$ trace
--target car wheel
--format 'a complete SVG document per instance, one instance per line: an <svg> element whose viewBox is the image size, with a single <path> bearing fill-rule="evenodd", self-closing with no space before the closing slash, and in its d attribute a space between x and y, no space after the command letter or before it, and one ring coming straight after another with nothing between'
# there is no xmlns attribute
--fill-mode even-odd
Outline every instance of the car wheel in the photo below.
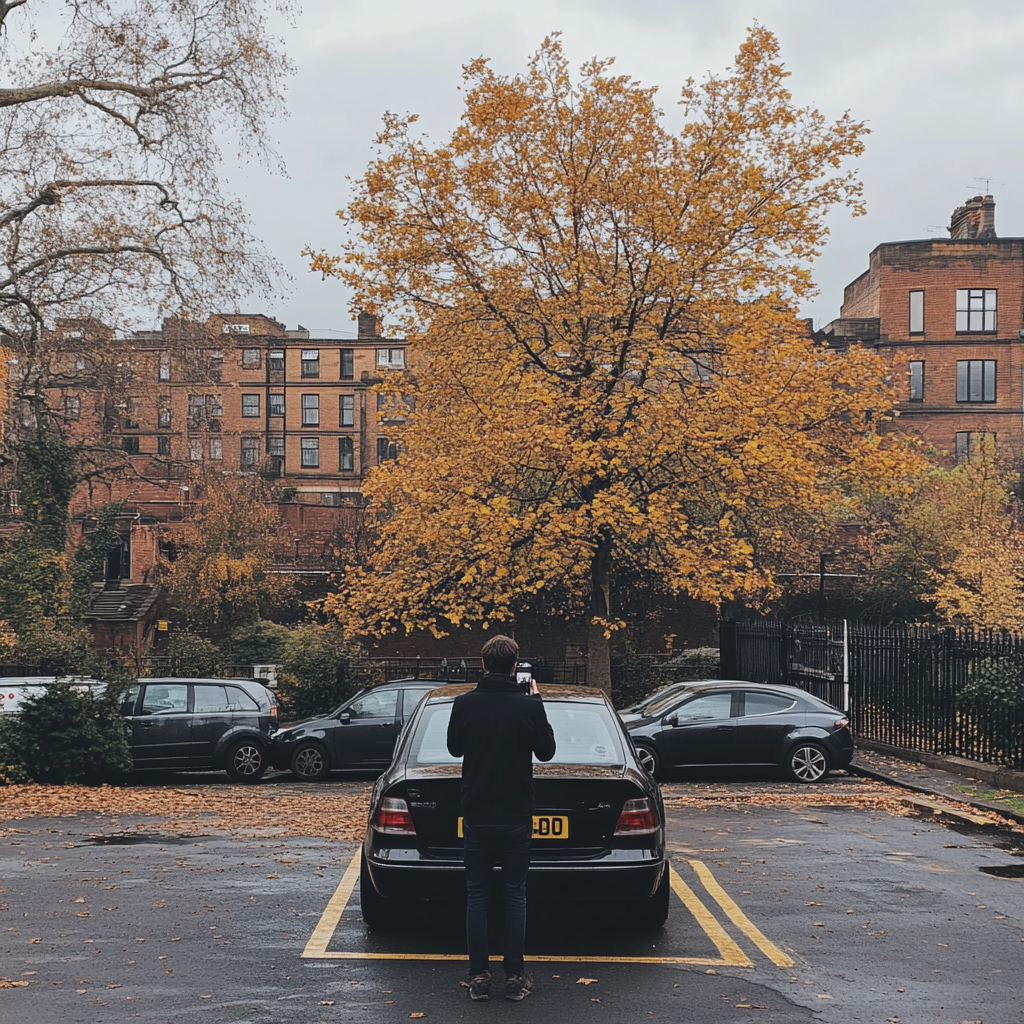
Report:
<svg viewBox="0 0 1024 1024"><path fill-rule="evenodd" d="M232 745L227 752L225 768L230 778L235 782L248 783L255 783L262 777L268 765L264 749L259 743L251 740L242 740Z"/></svg>
<svg viewBox="0 0 1024 1024"><path fill-rule="evenodd" d="M406 905L405 901L382 897L377 891L370 876L365 857L361 857L359 890L362 915L364 921L369 927L384 929L398 925L405 916Z"/></svg>
<svg viewBox="0 0 1024 1024"><path fill-rule="evenodd" d="M790 752L787 759L788 772L793 780L802 783L814 783L819 781L826 775L830 768L828 756L825 750L817 744L809 742L803 742L796 745Z"/></svg>
<svg viewBox="0 0 1024 1024"><path fill-rule="evenodd" d="M642 931L657 931L663 927L668 917L670 902L670 866L666 863L660 883L652 896L638 902L636 912L632 915L632 919Z"/></svg>
<svg viewBox="0 0 1024 1024"><path fill-rule="evenodd" d="M329 771L329 762L327 754L323 747L319 744L310 742L299 745L292 758L291 765L292 773L301 781L320 781L326 777Z"/></svg>
<svg viewBox="0 0 1024 1024"><path fill-rule="evenodd" d="M637 758L642 768L649 774L655 777L660 777L661 768L660 759L657 753L653 748L643 745L638 744L636 747Z"/></svg>

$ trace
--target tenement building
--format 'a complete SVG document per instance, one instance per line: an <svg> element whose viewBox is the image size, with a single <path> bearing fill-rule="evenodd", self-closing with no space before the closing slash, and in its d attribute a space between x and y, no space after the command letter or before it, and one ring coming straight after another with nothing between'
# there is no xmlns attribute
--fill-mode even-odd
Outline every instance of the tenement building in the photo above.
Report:
<svg viewBox="0 0 1024 1024"><path fill-rule="evenodd" d="M899 408L903 428L918 432L940 452L960 461L983 438L989 436L1020 460L1024 450L1024 238L1000 238L996 235L994 198L978 195L953 212L948 237L883 243L871 251L868 269L846 287L839 318L826 325L816 336L841 349L855 342L909 360Z"/></svg>

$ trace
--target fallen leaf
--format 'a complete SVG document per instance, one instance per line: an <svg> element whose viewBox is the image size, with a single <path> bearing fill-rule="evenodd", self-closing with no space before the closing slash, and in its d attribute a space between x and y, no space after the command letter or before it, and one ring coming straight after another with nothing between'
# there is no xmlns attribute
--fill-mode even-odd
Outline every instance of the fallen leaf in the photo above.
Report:
<svg viewBox="0 0 1024 1024"><path fill-rule="evenodd" d="M106 987L109 989L116 989L121 987L121 984L117 983L113 984L108 984Z"/></svg>
<svg viewBox="0 0 1024 1024"><path fill-rule="evenodd" d="M713 969L708 969L704 972L708 975L717 975L717 971Z"/></svg>
<svg viewBox="0 0 1024 1024"><path fill-rule="evenodd" d="M20 987L26 987L31 983L27 981L12 981L4 978L0 978L0 989Z"/></svg>
<svg viewBox="0 0 1024 1024"><path fill-rule="evenodd" d="M599 979L587 978L582 977L577 980L576 984L580 984L587 985L594 983L596 983Z"/></svg>
<svg viewBox="0 0 1024 1024"><path fill-rule="evenodd" d="M409 1014L409 1018L423 1018L427 1015L423 1012L413 1012Z"/></svg>
<svg viewBox="0 0 1024 1024"><path fill-rule="evenodd" d="M766 1005L758 1004L754 1004L742 1003L740 1004L735 1004L737 1008L764 1009L769 1009L770 1007Z"/></svg>
<svg viewBox="0 0 1024 1024"><path fill-rule="evenodd" d="M330 1006L335 1005L335 1000L320 1000L318 1005Z"/></svg>
<svg viewBox="0 0 1024 1024"><path fill-rule="evenodd" d="M265 876L269 879L277 878L280 876L276 873L272 873Z"/></svg>
<svg viewBox="0 0 1024 1024"><path fill-rule="evenodd" d="M42 942L41 938L37 937L38 938L33 938L29 940L29 944L38 944Z"/></svg>
<svg viewBox="0 0 1024 1024"><path fill-rule="evenodd" d="M85 903L86 901L84 897L76 897L70 902L78 904Z"/></svg>
<svg viewBox="0 0 1024 1024"><path fill-rule="evenodd" d="M823 906L823 904L816 902L805 902L804 905L806 907L814 907Z"/></svg>
<svg viewBox="0 0 1024 1024"><path fill-rule="evenodd" d="M592 996L591 1001L593 1003L599 1003L602 1001L598 998L593 998Z"/></svg>

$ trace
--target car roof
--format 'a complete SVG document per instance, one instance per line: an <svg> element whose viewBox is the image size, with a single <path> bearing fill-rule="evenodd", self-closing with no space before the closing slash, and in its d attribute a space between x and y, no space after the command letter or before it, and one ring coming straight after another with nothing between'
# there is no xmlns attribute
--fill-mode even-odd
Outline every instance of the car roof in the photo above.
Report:
<svg viewBox="0 0 1024 1024"><path fill-rule="evenodd" d="M599 703L608 703L608 696L598 688L573 685L551 684L539 684L538 688L542 697L552 700L569 699ZM425 699L430 702L453 699L458 696L476 689L475 684L466 684L448 684L434 689L427 694Z"/></svg>
<svg viewBox="0 0 1024 1024"><path fill-rule="evenodd" d="M245 687L258 687L263 690L270 689L263 680L232 678L173 677L142 677L138 679L138 684L214 684L218 685L231 684Z"/></svg>
<svg viewBox="0 0 1024 1024"><path fill-rule="evenodd" d="M786 684L778 683L755 682L742 680L706 680L702 681L696 681L691 685L703 691L713 691L719 689L732 689L739 687L753 691L776 692L783 692L794 696L809 697L814 697L814 695L803 689Z"/></svg>

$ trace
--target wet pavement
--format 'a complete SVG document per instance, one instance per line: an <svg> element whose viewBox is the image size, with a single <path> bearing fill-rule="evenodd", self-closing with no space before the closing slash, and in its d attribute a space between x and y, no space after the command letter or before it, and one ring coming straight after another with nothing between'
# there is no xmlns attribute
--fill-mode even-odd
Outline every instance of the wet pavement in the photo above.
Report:
<svg viewBox="0 0 1024 1024"><path fill-rule="evenodd" d="M462 913L456 905L418 913L399 931L370 932L361 920L355 844L298 836L246 836L223 832L161 833L152 819L88 815L0 822L0 979L0 1021L282 1022L395 1022L409 1020L606 1021L793 1022L942 1024L1019 1022L1018 978L1024 942L1021 834L1000 826L978 829L894 810L878 783L836 776L824 787L801 787L775 780L701 781L665 785L675 890L669 924L654 936L635 932L617 916L565 906L532 907L528 949L537 992L522 1004L471 1004L462 989ZM316 790L316 799L365 787L365 782L338 782Z"/></svg>

